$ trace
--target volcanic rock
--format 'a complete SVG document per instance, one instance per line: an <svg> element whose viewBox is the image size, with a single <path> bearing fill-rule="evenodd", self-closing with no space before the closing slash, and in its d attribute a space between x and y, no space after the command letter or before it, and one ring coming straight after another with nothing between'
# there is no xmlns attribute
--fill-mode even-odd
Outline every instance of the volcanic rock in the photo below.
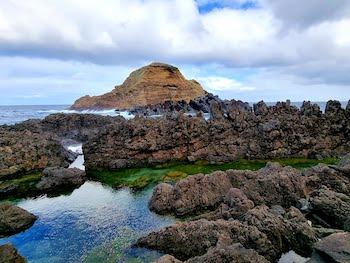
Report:
<svg viewBox="0 0 350 263"><path fill-rule="evenodd" d="M130 167L142 167L171 162L191 162L203 160L213 163L235 161L239 159L270 159L288 157L297 157L320 158L343 155L350 152L350 112L330 106L326 114L320 113L316 106L304 104L304 108L300 110L286 102L278 103L274 106L267 106L262 102L255 105L254 112L246 105L237 102L225 103L214 100L210 109L212 113L211 119L207 121L201 117L184 116L183 114L168 114L157 119L141 118L111 124L87 141L84 147L87 171L103 169L114 170Z"/></svg>
<svg viewBox="0 0 350 263"><path fill-rule="evenodd" d="M60 191L64 189L76 188L84 183L86 179L85 176L85 172L77 168L71 168L53 167L49 167L44 169L41 179L36 186L36 188L45 193L49 192L53 192Z"/></svg>
<svg viewBox="0 0 350 263"><path fill-rule="evenodd" d="M322 188L310 194L310 202L311 210L312 214L316 215L315 219L322 219L318 221L322 225L326 224L325 227L334 227L350 231L350 196L340 193L335 192L329 189L325 185Z"/></svg>
<svg viewBox="0 0 350 263"><path fill-rule="evenodd" d="M259 254L263 255L267 258L276 258L278 253L273 247L266 235L253 226L249 226L236 221L227 221L221 220L213 221L201 220L180 223L163 229L157 232L153 232L145 237L140 238L137 242L138 246L159 250L172 255L181 260L186 260L193 257L204 255L210 248L215 247L224 239L226 244L228 242L235 243L240 243L246 248L255 249Z"/></svg>
<svg viewBox="0 0 350 263"><path fill-rule="evenodd" d="M9 131L0 127L0 179L9 179L19 174L32 172L33 171L43 170L46 166L60 166L65 167L69 165L67 161L68 157L67 152L60 143L59 139L54 134L48 133L37 133L26 130L22 131Z"/></svg>
<svg viewBox="0 0 350 263"><path fill-rule="evenodd" d="M343 232L341 233L336 233L328 236L316 243L315 248L316 253L313 257L317 256L324 260L324 262L332 262L343 263L350 262L350 232Z"/></svg>
<svg viewBox="0 0 350 263"><path fill-rule="evenodd" d="M36 216L17 206L5 203L1 203L0 206L0 237L12 235L20 232L25 230L33 225L37 218Z"/></svg>
<svg viewBox="0 0 350 263"><path fill-rule="evenodd" d="M179 216L193 214L197 214L204 211L217 208L221 203L225 203L215 213L220 216L224 216L224 212L232 216L245 212L256 205L266 204L269 205L280 205L287 208L297 204L300 198L305 197L304 188L304 181L301 172L290 167L283 167L277 163L268 163L266 167L256 171L251 171L229 170L225 172L215 172L209 175L200 174L189 177L178 182L173 186L163 183L157 186L150 201L150 209L160 213L165 213L170 212ZM229 189L233 187L238 189Z"/></svg>
<svg viewBox="0 0 350 263"><path fill-rule="evenodd" d="M177 67L160 63L153 63L131 73L129 77L125 80L123 84L115 87L113 91L100 96L85 96L77 100L70 108L79 110L86 109L130 109L139 106L153 105L167 101L184 101L188 102L192 99L205 95L205 92L199 83L193 80L186 80Z"/></svg>
<svg viewBox="0 0 350 263"><path fill-rule="evenodd" d="M27 262L18 252L15 247L11 244L5 244L0 246L0 262L3 263L25 263Z"/></svg>

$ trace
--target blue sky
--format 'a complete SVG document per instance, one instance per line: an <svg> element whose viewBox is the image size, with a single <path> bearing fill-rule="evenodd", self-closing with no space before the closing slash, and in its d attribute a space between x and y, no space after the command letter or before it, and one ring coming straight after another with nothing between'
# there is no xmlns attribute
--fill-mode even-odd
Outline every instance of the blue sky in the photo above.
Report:
<svg viewBox="0 0 350 263"><path fill-rule="evenodd" d="M124 80L131 71L154 61L169 63L179 67L186 77L200 81L205 89L224 98L232 98L247 101L273 101L289 99L296 101L308 100L319 101L331 99L346 100L350 99L350 0L310 0L296 6L294 0L102 0L26 0L1 0L0 8L0 105L17 104L69 104L82 95L97 95L109 91Z"/></svg>

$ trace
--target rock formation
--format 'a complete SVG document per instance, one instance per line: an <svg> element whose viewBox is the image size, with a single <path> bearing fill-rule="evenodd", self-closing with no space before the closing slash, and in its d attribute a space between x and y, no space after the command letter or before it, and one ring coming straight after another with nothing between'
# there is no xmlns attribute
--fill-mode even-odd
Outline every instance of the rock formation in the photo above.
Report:
<svg viewBox="0 0 350 263"><path fill-rule="evenodd" d="M239 254L237 262L249 262L243 255L264 256L259 262L277 262L281 254L293 250L304 257L308 257L314 252L311 262L347 262L350 242L348 234L341 231L348 231L350 226L350 197L348 189L350 182L349 174L347 170L350 158L348 154L337 166L320 165L300 171L289 167L283 167L276 163L268 163L266 167L256 171L249 171L229 170L225 172L215 172L209 175L200 174L189 177L178 182L174 185L162 183L155 188L149 204L150 209L161 214L171 213L177 216L186 216L188 221L182 222L151 233L139 239L136 245L162 251L170 255L160 258L160 262L179 262L175 260L190 262L220 262L221 258L232 258L230 262ZM325 238L316 244L317 238ZM321 257L320 261L315 261L317 257ZM238 251L237 247L244 248Z"/></svg>
<svg viewBox="0 0 350 263"><path fill-rule="evenodd" d="M11 244L5 244L0 246L0 262L3 263L25 263L27 262L18 252L15 247Z"/></svg>
<svg viewBox="0 0 350 263"><path fill-rule="evenodd" d="M0 206L0 237L12 235L20 232L25 230L33 225L37 218L36 216L17 206L5 203L1 203Z"/></svg>
<svg viewBox="0 0 350 263"><path fill-rule="evenodd" d="M139 106L153 105L167 101L181 101L183 100L188 102L192 99L205 95L205 92L199 83L193 80L186 80L179 70L179 69L170 65L158 63L153 63L132 72L122 85L116 87L110 92L100 96L85 96L77 100L71 107L71 109L81 110L84 109L130 109Z"/></svg>
<svg viewBox="0 0 350 263"><path fill-rule="evenodd" d="M0 179L8 179L17 175L42 170L48 166L60 166L64 167L69 165L67 152L60 143L58 139L54 134L48 133L38 133L27 130L19 131L9 131L0 127Z"/></svg>
<svg viewBox="0 0 350 263"><path fill-rule="evenodd" d="M86 180L85 176L85 172L79 169L75 168L70 168L66 169L61 167L48 167L43 171L43 175L38 183L37 182L36 188L41 192L49 193L50 192L54 192L58 190L62 191L64 189L73 189L83 184Z"/></svg>
<svg viewBox="0 0 350 263"><path fill-rule="evenodd" d="M213 163L220 162L230 162L241 158L250 159L269 159L287 157L301 157L318 158L341 155L350 151L350 112L344 109L335 107L328 107L324 115L317 106L306 102L300 110L287 103L279 103L275 106L268 107L262 102L255 105L253 110L233 102L224 112L221 105L213 102L211 109L212 120L207 121L200 117L190 117L179 114L168 115L158 119L146 118L136 118L132 120L111 124L84 145L85 159L87 170L102 169L108 169L113 170L130 167L141 167L176 161L189 161L206 160ZM328 104L334 104L331 100Z"/></svg>

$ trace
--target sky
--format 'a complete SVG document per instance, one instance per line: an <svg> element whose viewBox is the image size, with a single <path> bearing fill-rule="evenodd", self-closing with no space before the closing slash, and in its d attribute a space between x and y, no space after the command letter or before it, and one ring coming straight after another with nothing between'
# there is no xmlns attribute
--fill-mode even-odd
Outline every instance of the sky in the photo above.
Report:
<svg viewBox="0 0 350 263"><path fill-rule="evenodd" d="M350 0L310 0L306 1L284 0L49 0L0 0L0 105L70 104L83 95L98 95L110 91L116 85L121 84L131 71L155 61L176 65L187 78L198 80L206 90L226 99L238 99L251 102L263 100L268 101L290 100L295 101L323 101L331 99L346 101L350 99Z"/></svg>

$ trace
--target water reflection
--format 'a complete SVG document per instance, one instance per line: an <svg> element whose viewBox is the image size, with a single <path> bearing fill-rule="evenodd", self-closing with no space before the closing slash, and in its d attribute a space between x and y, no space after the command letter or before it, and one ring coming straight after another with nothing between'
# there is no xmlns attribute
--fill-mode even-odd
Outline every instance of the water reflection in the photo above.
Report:
<svg viewBox="0 0 350 263"><path fill-rule="evenodd" d="M31 228L24 232L5 239L0 239L1 244L11 242L18 248L19 252L31 262L80 262L84 259L89 262L98 262L101 255L107 262L111 260L118 261L138 254L142 250L127 249L138 237L146 233L173 223L174 219L170 217L159 216L149 211L147 204L152 192L152 188L135 194L126 189L115 190L96 182L87 182L79 188L73 191L70 195L51 198L43 197L21 201L18 205L38 216L38 220ZM146 252L142 251L139 256L145 257ZM154 252L149 252L151 257L155 257Z"/></svg>

